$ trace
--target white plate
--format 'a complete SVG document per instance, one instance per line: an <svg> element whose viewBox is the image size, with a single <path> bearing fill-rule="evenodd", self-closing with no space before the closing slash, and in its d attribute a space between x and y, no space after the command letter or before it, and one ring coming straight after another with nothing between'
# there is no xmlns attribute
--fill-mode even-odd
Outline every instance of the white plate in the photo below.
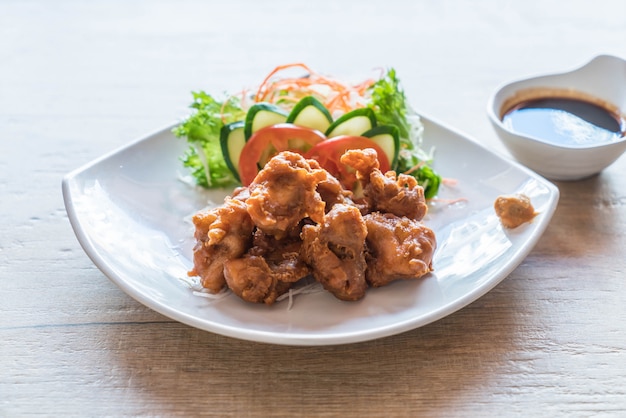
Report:
<svg viewBox="0 0 626 418"><path fill-rule="evenodd" d="M441 199L465 198L463 202L452 204L440 201L432 206L425 222L434 229L439 242L434 261L435 272L419 280L399 281L382 288L370 289L363 300L356 302L339 301L327 292L297 295L290 309L287 299L270 306L247 303L233 295L217 300L210 300L193 294L181 279L192 266L193 230L188 216L207 205L208 200L218 205L227 192L199 190L180 180L181 166L179 158L186 147L184 140L173 137L168 128L139 140L65 176L63 180L63 194L69 218L80 243L97 267L124 291L143 304L175 320L211 332L247 340L288 345L326 345L359 342L396 334L428 324L458 310L484 295L517 267L531 250L549 223L558 202L558 189L546 180L518 164L495 155L472 140L424 117L425 147L436 145L435 167L444 177L459 180L456 186L444 186L440 194ZM514 230L503 230L492 208L497 195L515 192L528 194L539 214L533 221Z"/></svg>

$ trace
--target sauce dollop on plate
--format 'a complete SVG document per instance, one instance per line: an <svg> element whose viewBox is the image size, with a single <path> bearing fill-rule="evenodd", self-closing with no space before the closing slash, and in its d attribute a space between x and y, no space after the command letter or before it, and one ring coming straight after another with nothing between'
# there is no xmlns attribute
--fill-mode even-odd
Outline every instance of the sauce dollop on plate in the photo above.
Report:
<svg viewBox="0 0 626 418"><path fill-rule="evenodd" d="M502 195L498 196L494 203L494 209L503 226L509 229L513 229L523 224L531 221L537 214L531 202L529 197L523 194L512 194L508 195Z"/></svg>

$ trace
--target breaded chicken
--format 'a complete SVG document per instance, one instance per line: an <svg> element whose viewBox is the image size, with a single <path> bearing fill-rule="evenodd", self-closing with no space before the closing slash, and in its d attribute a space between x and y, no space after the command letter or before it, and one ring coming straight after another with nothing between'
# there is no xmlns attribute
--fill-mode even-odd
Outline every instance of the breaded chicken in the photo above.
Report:
<svg viewBox="0 0 626 418"><path fill-rule="evenodd" d="M313 267L313 276L327 290L341 300L358 300L364 296L367 288L365 277L366 262L364 254L367 231L365 223L359 209L354 206L342 204L336 204L325 217L324 223L316 225L305 225L302 229L302 236L303 242L302 251L304 260Z"/></svg>
<svg viewBox="0 0 626 418"><path fill-rule="evenodd" d="M373 212L364 217L368 232L367 239L367 264L366 279L370 286L375 287L383 286L396 279L412 279L420 277L432 271L432 261L436 245L435 233L418 221L405 217L399 217L390 213Z"/></svg>
<svg viewBox="0 0 626 418"><path fill-rule="evenodd" d="M252 241L253 223L247 211L245 203L239 200L227 197L223 205L209 210L202 211L193 216L192 220L195 227L196 244L194 248L194 267L188 274L192 276L199 276L203 287L214 293L219 292L225 285L225 280L223 272L223 264L228 260L241 257L248 249Z"/></svg>
<svg viewBox="0 0 626 418"><path fill-rule="evenodd" d="M279 239L288 235L299 226L301 220L307 217L318 223L323 221L325 205L317 191L318 184L326 179L327 175L325 171L318 167L313 169L307 160L299 154L285 151L273 157L259 173L249 188L250 194L246 201L247 210L256 226L263 231L274 236Z"/></svg>
<svg viewBox="0 0 626 418"><path fill-rule="evenodd" d="M415 178L409 175L401 174L397 175L393 170L383 174L378 168L379 166L374 149L364 150L348 150L341 158L341 162L351 167L357 171L357 177L363 185L363 193L364 199L370 212L376 211L392 213L398 216L404 216L418 221L423 219L428 209L424 195L424 191Z"/></svg>
<svg viewBox="0 0 626 418"><path fill-rule="evenodd" d="M285 151L272 158L260 172L250 186L237 188L221 207L199 212L192 218L195 228L194 266L188 275L200 277L202 286L215 294L226 286L246 302L271 304L303 278L311 275L338 299L352 301L363 298L368 288L383 286L394 280L418 278L430 272L436 244L434 232L420 222L427 211L422 189L414 178L393 172L381 173L375 150L348 150L341 161L351 166L362 185L363 196L360 200L314 160L307 160L299 154Z"/></svg>

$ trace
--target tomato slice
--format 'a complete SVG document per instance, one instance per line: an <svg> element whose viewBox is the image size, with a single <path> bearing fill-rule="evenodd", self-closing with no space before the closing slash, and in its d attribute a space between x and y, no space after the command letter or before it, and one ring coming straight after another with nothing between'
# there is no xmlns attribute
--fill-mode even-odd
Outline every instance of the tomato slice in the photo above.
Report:
<svg viewBox="0 0 626 418"><path fill-rule="evenodd" d="M381 171L384 173L390 170L390 166L388 158L378 144L366 137L356 136L340 135L326 140L317 144L303 155L307 158L314 159L318 161L321 166L334 176L346 187L351 189L356 181L356 174L353 169L341 163L340 158L347 150L372 148L376 151Z"/></svg>
<svg viewBox="0 0 626 418"><path fill-rule="evenodd" d="M283 123L262 128L253 134L243 147L239 160L239 174L243 185L247 186L253 181L259 171L259 167L263 167L273 156L282 151L293 151L303 154L319 143L327 139L320 131L295 125L288 123Z"/></svg>

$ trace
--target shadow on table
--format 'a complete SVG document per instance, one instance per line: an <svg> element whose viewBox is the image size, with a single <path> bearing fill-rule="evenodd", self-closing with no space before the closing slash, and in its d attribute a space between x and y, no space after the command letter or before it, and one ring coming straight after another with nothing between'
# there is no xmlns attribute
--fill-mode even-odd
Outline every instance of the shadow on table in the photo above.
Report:
<svg viewBox="0 0 626 418"><path fill-rule="evenodd" d="M519 334L528 319L520 301L511 296L504 282L492 292L459 312L425 327L395 336L358 344L321 347L287 347L242 341L216 335L175 323L159 323L142 326L130 325L107 340L112 343L108 349L116 379L124 383L130 402L148 405L166 415L177 414L195 416L204 411L219 416L244 416L267 415L267 411L273 411L275 416L335 414L345 416L364 416L375 411L385 411L388 416L435 405L443 411L454 411L459 402L466 403L503 376L516 372L515 360L525 343Z"/></svg>

